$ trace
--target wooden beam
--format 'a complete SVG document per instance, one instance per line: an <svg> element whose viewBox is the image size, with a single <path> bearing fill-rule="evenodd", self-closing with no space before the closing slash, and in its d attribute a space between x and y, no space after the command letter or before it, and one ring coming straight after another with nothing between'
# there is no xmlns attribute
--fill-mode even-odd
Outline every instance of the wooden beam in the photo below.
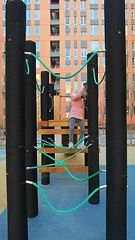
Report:
<svg viewBox="0 0 135 240"><path fill-rule="evenodd" d="M57 167L52 167L40 168L37 170L41 173L46 172L66 172L66 171L63 167L59 166ZM86 166L66 166L70 172L88 172L88 167Z"/></svg>
<svg viewBox="0 0 135 240"><path fill-rule="evenodd" d="M42 121L40 122L40 126L47 127L69 127L69 120L49 120L47 121ZM88 126L88 122L85 118L84 123L85 124L83 125ZM76 124L75 122L75 126L78 126L77 122Z"/></svg>
<svg viewBox="0 0 135 240"><path fill-rule="evenodd" d="M45 135L60 134L67 134L65 135L69 134L69 129L39 129L38 132L39 135ZM74 134L80 134L80 129L74 129ZM88 130L86 129L84 133L84 134L88 134Z"/></svg>
<svg viewBox="0 0 135 240"><path fill-rule="evenodd" d="M58 148L53 148L49 147L51 148L42 148L42 151L46 153L57 153L70 154L68 155L73 154L74 154L78 152L80 149L73 149L69 148L71 149L66 148L62 148L56 149ZM83 149L85 150L81 151L81 153L88 153L88 149Z"/></svg>

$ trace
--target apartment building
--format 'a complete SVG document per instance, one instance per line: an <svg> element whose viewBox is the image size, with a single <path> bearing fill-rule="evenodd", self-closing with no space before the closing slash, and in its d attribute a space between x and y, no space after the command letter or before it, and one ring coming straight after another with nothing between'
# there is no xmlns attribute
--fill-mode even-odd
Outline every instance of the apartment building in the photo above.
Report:
<svg viewBox="0 0 135 240"><path fill-rule="evenodd" d="M26 39L35 41L36 45L36 53L37 55L51 71L58 75L67 77L77 72L87 59L87 54L95 51L99 49L104 51L105 47L105 42L104 27L105 23L104 18L104 0L22 0L26 5ZM127 87L127 124L135 124L135 0L125 0L125 18L126 40ZM81 87L87 80L87 66L85 66L81 72L71 78L63 79L50 75L49 83L54 83L54 88L60 96L60 119L67 119L70 108L70 100L69 96L72 91ZM0 51L2 58L0 58L0 126L2 129L5 119L5 60L5 16L6 18L5 8L6 0L2 0L3 2L0 6ZM99 125L105 125L106 113L106 85L105 80L98 86L99 92L99 97L98 101L99 111ZM101 80L105 71L105 52L98 53L98 80ZM36 60L36 74L37 82L40 86L41 76L41 71L47 70ZM37 119L40 118L40 92L37 90Z"/></svg>

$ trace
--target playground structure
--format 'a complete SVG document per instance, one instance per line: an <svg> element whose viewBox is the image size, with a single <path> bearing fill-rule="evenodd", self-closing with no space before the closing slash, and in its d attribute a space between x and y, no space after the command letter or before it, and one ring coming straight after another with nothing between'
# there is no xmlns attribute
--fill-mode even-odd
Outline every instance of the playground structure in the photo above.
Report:
<svg viewBox="0 0 135 240"><path fill-rule="evenodd" d="M116 2L105 1L106 31L106 63L107 99L107 180L107 215L106 228L107 226L106 236L108 240L121 239L126 239L126 189L127 185L126 160L126 94L125 87L126 83L125 64L125 49L124 10L125 6L124 1L114 1ZM20 1L9 1L6 5L7 15L6 24L7 28L6 33L6 74L7 78L6 83L6 106L7 112L6 119L7 139L6 145L7 167L7 184L8 206L8 234L9 240L12 239L16 240L19 233L20 239L27 240L27 228L26 205L26 176L25 172L26 168L25 161L25 151L29 151L35 146L29 146L29 149L25 148L25 100L24 96L25 90L24 86L25 70L24 65L25 59L24 55L25 31L25 16L26 12L25 5ZM96 96L92 94L90 86L88 86L90 100L88 103L88 107L91 118L91 126L94 121L92 117L96 110L91 105L91 100L96 98ZM98 134L92 131L90 138L96 142ZM13 106L16 106L16 114L12 115ZM18 218L12 219L12 215L17 216L18 211L20 213ZM93 147L91 152L95 153L95 149ZM117 120L115 116L115 110L117 113ZM117 80L119 77L119 83Z"/></svg>

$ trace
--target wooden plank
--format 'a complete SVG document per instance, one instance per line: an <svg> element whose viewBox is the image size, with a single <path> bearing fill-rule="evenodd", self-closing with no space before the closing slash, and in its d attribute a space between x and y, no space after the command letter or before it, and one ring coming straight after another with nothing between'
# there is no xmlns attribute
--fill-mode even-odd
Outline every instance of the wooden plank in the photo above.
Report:
<svg viewBox="0 0 135 240"><path fill-rule="evenodd" d="M68 154L72 154L76 153L81 149L71 149L65 148L67 149L63 148L58 148L60 149L54 148L42 148L42 151L46 153L59 153ZM83 149L85 150L81 151L81 153L88 153L88 149Z"/></svg>
<svg viewBox="0 0 135 240"><path fill-rule="evenodd" d="M66 171L63 167L59 166L57 167L52 167L40 168L37 170L41 173L46 172L66 172ZM67 166L69 167L66 166L70 172L88 172L88 166Z"/></svg>
<svg viewBox="0 0 135 240"><path fill-rule="evenodd" d="M45 135L60 134L69 134L69 129L39 129L38 132L39 135ZM74 134L80 134L80 129L74 129ZM88 134L88 130L86 129L84 133L84 134Z"/></svg>
<svg viewBox="0 0 135 240"><path fill-rule="evenodd" d="M64 127L69 127L69 120L49 120L47 121L41 121L40 124L41 126L46 127L56 127L54 126L59 127L61 127L59 126ZM85 118L84 123L85 124L83 125L88 126L88 122ZM78 126L77 122L75 125L76 126Z"/></svg>

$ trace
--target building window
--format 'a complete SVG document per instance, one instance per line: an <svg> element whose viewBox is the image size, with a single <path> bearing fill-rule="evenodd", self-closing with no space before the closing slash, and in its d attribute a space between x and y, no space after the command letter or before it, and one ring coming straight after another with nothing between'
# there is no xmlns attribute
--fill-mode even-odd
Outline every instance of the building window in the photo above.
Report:
<svg viewBox="0 0 135 240"><path fill-rule="evenodd" d="M65 32L65 36L70 36L70 32Z"/></svg>
<svg viewBox="0 0 135 240"><path fill-rule="evenodd" d="M104 20L105 19L104 14L104 9L102 9L102 20Z"/></svg>
<svg viewBox="0 0 135 240"><path fill-rule="evenodd" d="M129 106L127 106L126 109L127 115L129 115Z"/></svg>
<svg viewBox="0 0 135 240"><path fill-rule="evenodd" d="M36 68L40 68L40 63L36 58Z"/></svg>
<svg viewBox="0 0 135 240"><path fill-rule="evenodd" d="M74 36L77 36L77 30L74 30Z"/></svg>
<svg viewBox="0 0 135 240"><path fill-rule="evenodd" d="M135 42L132 42L132 51L135 51Z"/></svg>
<svg viewBox="0 0 135 240"><path fill-rule="evenodd" d="M98 36L98 25L90 25L90 34L93 35Z"/></svg>
<svg viewBox="0 0 135 240"><path fill-rule="evenodd" d="M70 1L65 1L65 12L69 12L70 8Z"/></svg>
<svg viewBox="0 0 135 240"><path fill-rule="evenodd" d="M40 19L39 14L39 10L35 10L34 13L34 18L35 20L39 20Z"/></svg>
<svg viewBox="0 0 135 240"><path fill-rule="evenodd" d="M94 52L99 49L99 41L91 41L90 44L90 48L91 52Z"/></svg>
<svg viewBox="0 0 135 240"><path fill-rule="evenodd" d="M70 50L71 49L67 48L65 50L65 54L66 58L65 56L66 60L70 60Z"/></svg>
<svg viewBox="0 0 135 240"><path fill-rule="evenodd" d="M34 26L34 32L35 36L39 36L39 26Z"/></svg>
<svg viewBox="0 0 135 240"><path fill-rule="evenodd" d="M127 20L127 9L125 9L125 20Z"/></svg>
<svg viewBox="0 0 135 240"><path fill-rule="evenodd" d="M67 17L65 19L65 28L69 28L70 23L70 19L71 18Z"/></svg>
<svg viewBox="0 0 135 240"><path fill-rule="evenodd" d="M135 74L133 74L133 83L135 83Z"/></svg>
<svg viewBox="0 0 135 240"><path fill-rule="evenodd" d="M85 48L81 48L81 60L86 60L87 58L87 49Z"/></svg>
<svg viewBox="0 0 135 240"><path fill-rule="evenodd" d="M135 68L135 57L133 57L132 60L132 67Z"/></svg>
<svg viewBox="0 0 135 240"><path fill-rule="evenodd" d="M98 4L98 0L90 0L90 4Z"/></svg>
<svg viewBox="0 0 135 240"><path fill-rule="evenodd" d="M7 27L3 26L3 35L5 38L6 34L6 28Z"/></svg>
<svg viewBox="0 0 135 240"><path fill-rule="evenodd" d="M30 0L24 0L22 1L26 4L30 4Z"/></svg>
<svg viewBox="0 0 135 240"><path fill-rule="evenodd" d="M134 25L131 25L131 35L134 35Z"/></svg>
<svg viewBox="0 0 135 240"><path fill-rule="evenodd" d="M35 5L36 4L39 4L39 0L34 0Z"/></svg>
<svg viewBox="0 0 135 240"><path fill-rule="evenodd" d="M98 20L98 10L97 9L93 9L91 10L90 11L90 19L94 20Z"/></svg>
<svg viewBox="0 0 135 240"><path fill-rule="evenodd" d="M80 9L82 10L86 10L86 1L80 1Z"/></svg>
<svg viewBox="0 0 135 240"><path fill-rule="evenodd" d="M80 24L82 25L86 25L86 17L80 17Z"/></svg>
<svg viewBox="0 0 135 240"><path fill-rule="evenodd" d="M105 41L102 41L102 49L105 50Z"/></svg>
<svg viewBox="0 0 135 240"><path fill-rule="evenodd" d="M36 43L36 52L39 52L40 50L40 42L38 41L34 42Z"/></svg>
<svg viewBox="0 0 135 240"><path fill-rule="evenodd" d="M131 9L131 19L135 20L134 19L134 11L135 10Z"/></svg>
<svg viewBox="0 0 135 240"><path fill-rule="evenodd" d="M133 115L135 115L135 106L133 106Z"/></svg>
<svg viewBox="0 0 135 240"><path fill-rule="evenodd" d="M104 37L105 33L105 28L103 24L102 26L102 34Z"/></svg>
<svg viewBox="0 0 135 240"><path fill-rule="evenodd" d="M3 19L5 22L6 18L6 11L3 11Z"/></svg>
<svg viewBox="0 0 135 240"><path fill-rule="evenodd" d="M127 89L126 92L126 99L129 100L129 89Z"/></svg>
<svg viewBox="0 0 135 240"><path fill-rule="evenodd" d="M77 5L76 1L77 0L73 1L73 9L76 10L77 9Z"/></svg>
<svg viewBox="0 0 135 240"><path fill-rule="evenodd" d="M70 64L66 64L66 68L70 68L71 67Z"/></svg>
<svg viewBox="0 0 135 240"><path fill-rule="evenodd" d="M133 100L135 100L135 90L133 88Z"/></svg>
<svg viewBox="0 0 135 240"><path fill-rule="evenodd" d="M85 31L81 31L81 36L86 36L87 34L87 32Z"/></svg>
<svg viewBox="0 0 135 240"><path fill-rule="evenodd" d="M74 25L77 25L77 17L74 17Z"/></svg>
<svg viewBox="0 0 135 240"><path fill-rule="evenodd" d="M77 60L77 48L74 48L74 60Z"/></svg>
<svg viewBox="0 0 135 240"><path fill-rule="evenodd" d="M104 69L105 67L105 57L102 57L102 62Z"/></svg>
<svg viewBox="0 0 135 240"><path fill-rule="evenodd" d="M30 27L31 26L26 26L26 36L30 36L30 29L31 31Z"/></svg>
<svg viewBox="0 0 135 240"><path fill-rule="evenodd" d="M26 20L30 20L31 19L31 15L30 17L31 14L31 11L27 10L26 11Z"/></svg>
<svg viewBox="0 0 135 240"><path fill-rule="evenodd" d="M125 34L127 37L128 31L128 29L126 24L125 29Z"/></svg>

